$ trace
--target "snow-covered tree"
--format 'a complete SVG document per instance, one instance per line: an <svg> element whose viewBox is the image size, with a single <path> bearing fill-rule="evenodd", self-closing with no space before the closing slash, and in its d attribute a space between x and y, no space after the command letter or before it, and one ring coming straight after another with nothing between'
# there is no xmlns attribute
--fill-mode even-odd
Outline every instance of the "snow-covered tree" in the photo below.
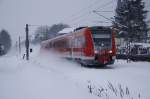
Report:
<svg viewBox="0 0 150 99"><path fill-rule="evenodd" d="M119 28L121 32L119 32L121 33L117 35L120 37L121 36L126 38L127 39L131 41L142 41L146 39L148 30L148 26L145 20L146 18L147 12L149 12L144 9L145 7L145 2L144 4L143 0L118 0L118 4L117 4L115 20L116 22L126 26L128 27L119 26L118 24L115 24L115 27Z"/></svg>
<svg viewBox="0 0 150 99"><path fill-rule="evenodd" d="M42 26L38 27L36 31L35 32L35 37L33 42L36 43L41 42L41 41L49 39L55 37L59 31L63 30L64 28L68 28L69 26L69 25L61 23L57 24L55 24L50 27L51 26Z"/></svg>
<svg viewBox="0 0 150 99"><path fill-rule="evenodd" d="M36 43L40 42L44 40L47 40L48 38L48 32L50 28L49 26L41 26L37 28L35 32L34 43Z"/></svg>
<svg viewBox="0 0 150 99"><path fill-rule="evenodd" d="M55 24L51 26L50 30L48 31L49 37L50 38L51 38L57 35L57 33L65 28L68 28L69 26L69 25L61 23L57 24Z"/></svg>
<svg viewBox="0 0 150 99"><path fill-rule="evenodd" d="M4 52L2 53L6 54L9 50L11 47L11 38L9 34L6 30L2 30L0 33L0 40L1 50L2 48Z"/></svg>

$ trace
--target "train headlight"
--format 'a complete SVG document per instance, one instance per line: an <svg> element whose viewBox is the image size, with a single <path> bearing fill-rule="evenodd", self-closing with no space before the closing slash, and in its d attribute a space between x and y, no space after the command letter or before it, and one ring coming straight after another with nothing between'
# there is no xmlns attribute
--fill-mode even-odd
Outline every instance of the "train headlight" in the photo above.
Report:
<svg viewBox="0 0 150 99"><path fill-rule="evenodd" d="M112 53L112 50L111 50L107 53Z"/></svg>
<svg viewBox="0 0 150 99"><path fill-rule="evenodd" d="M98 54L98 51L96 49L95 52L94 50L95 54Z"/></svg>

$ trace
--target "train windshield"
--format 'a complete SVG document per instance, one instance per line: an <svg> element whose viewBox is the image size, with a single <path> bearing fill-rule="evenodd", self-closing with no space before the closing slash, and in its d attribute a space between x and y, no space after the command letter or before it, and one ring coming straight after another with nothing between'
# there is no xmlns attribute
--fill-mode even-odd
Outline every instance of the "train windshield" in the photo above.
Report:
<svg viewBox="0 0 150 99"><path fill-rule="evenodd" d="M110 29L108 30L109 29L105 30L98 29L96 30L92 30L92 35L93 37L95 50L107 50L111 49L111 30Z"/></svg>

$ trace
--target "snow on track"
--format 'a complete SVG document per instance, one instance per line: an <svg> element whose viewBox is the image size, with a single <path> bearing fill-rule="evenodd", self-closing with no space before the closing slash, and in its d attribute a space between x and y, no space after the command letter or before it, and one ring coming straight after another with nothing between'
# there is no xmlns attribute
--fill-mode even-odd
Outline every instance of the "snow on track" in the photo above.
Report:
<svg viewBox="0 0 150 99"><path fill-rule="evenodd" d="M149 87L150 81L150 63L146 62L135 62L127 63L123 60L116 61L114 65L109 66L105 68L88 68L82 67L78 64L74 62L65 60L66 59L61 59L56 56L52 54L48 53L42 55L36 52L37 47L36 46L32 53L29 61L22 60L19 56L8 56L0 57L0 99L51 99L49 98L58 99L60 98L65 99L100 99L98 98L105 99L121 99L119 91L120 85L123 89L128 88L130 91L130 97L124 96L122 99L131 99L133 96L133 99L150 99L150 85ZM101 94L101 98L97 93L97 90L103 87L108 95ZM118 90L117 96L115 96L113 92L108 88L110 84ZM91 95L90 92L89 86L93 87Z"/></svg>

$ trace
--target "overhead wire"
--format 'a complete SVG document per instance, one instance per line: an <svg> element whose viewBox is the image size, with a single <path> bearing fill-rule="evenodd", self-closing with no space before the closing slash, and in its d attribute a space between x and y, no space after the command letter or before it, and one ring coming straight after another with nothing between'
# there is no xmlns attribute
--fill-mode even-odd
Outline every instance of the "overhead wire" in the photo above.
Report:
<svg viewBox="0 0 150 99"><path fill-rule="evenodd" d="M62 21L67 20L68 20L68 18L76 17L77 16L84 11L85 11L90 8L94 6L96 4L98 4L99 0L96 0L95 2L81 9L77 12L68 17L67 17L60 21L64 22Z"/></svg>
<svg viewBox="0 0 150 99"><path fill-rule="evenodd" d="M108 5L113 4L111 3L115 0L111 0L111 1L104 3L106 4L101 5L94 10L96 10L101 9L108 6Z"/></svg>
<svg viewBox="0 0 150 99"><path fill-rule="evenodd" d="M91 13L90 12L86 14L85 14L81 17L77 19L73 22L72 21L72 25L75 25L79 23L84 21L85 23L87 19L87 17L89 17ZM86 17L86 18L85 19L85 17Z"/></svg>
<svg viewBox="0 0 150 99"><path fill-rule="evenodd" d="M72 15L72 14L70 20L69 19L67 19L68 20L68 22L70 22L74 24L78 22L82 21L86 19L83 19L83 17L87 17L87 16L90 16L90 14L91 14L92 10L89 11L89 9L91 9L92 8L95 9L94 7L95 7L95 5L100 4L98 3L99 2L99 0L97 0L95 2L89 5L90 5L82 9L77 13ZM111 4L114 0L111 0L111 1L104 3L97 7L96 9L100 9L101 6L101 9ZM112 12L112 11L102 11L102 12ZM85 13L84 11L86 11ZM77 21L75 22L75 21ZM94 6L94 7L93 7ZM64 21L64 20L63 20Z"/></svg>
<svg viewBox="0 0 150 99"><path fill-rule="evenodd" d="M111 4L112 0L111 2L108 2L100 6L104 8L104 6L107 7L105 6L107 3L107 6ZM100 11L103 12L114 12L112 11ZM93 23L94 22L90 23L93 24ZM105 14L107 13L102 13ZM90 18L93 19L95 18ZM99 8L98 7L98 9L99 9ZM81 21L82 21L82 20L81 19ZM108 22L107 21L107 23L108 23ZM98 23L97 24L98 26Z"/></svg>

